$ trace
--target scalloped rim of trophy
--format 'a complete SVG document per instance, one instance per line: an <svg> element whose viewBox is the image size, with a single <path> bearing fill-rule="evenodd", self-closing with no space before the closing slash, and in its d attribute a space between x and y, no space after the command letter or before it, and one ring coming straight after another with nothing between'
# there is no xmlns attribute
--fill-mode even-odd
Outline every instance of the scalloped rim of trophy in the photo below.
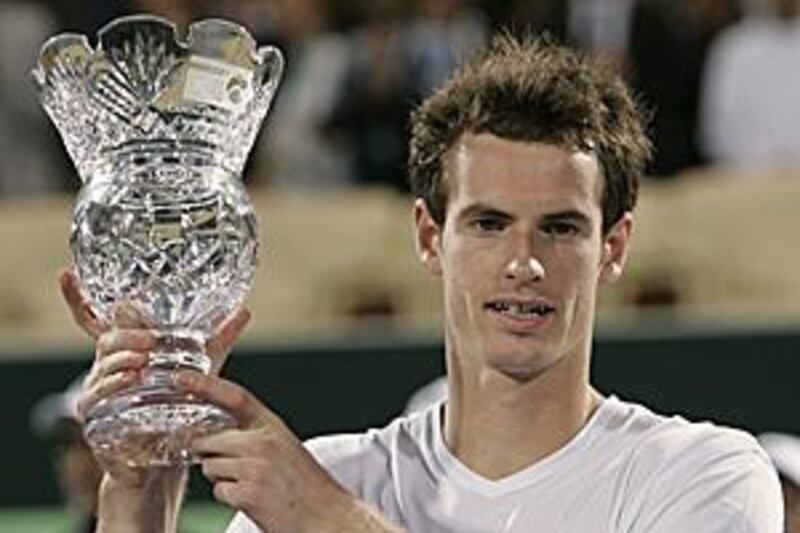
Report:
<svg viewBox="0 0 800 533"><path fill-rule="evenodd" d="M41 47L37 64L32 74L40 88L44 86L48 71L56 65L56 60L66 54L81 56L88 61L101 57L104 52L102 45L104 38L126 27L156 23L169 30L173 37L172 45L189 53L238 64L233 57L220 47L213 53L202 45L208 42L200 38L204 34L209 35L215 33L239 40L242 45L242 54L236 54L240 58L250 59L250 64L239 65L257 72L257 79L262 80L263 86L271 90L276 87L282 76L284 61L281 51L274 45L266 45L259 47L249 32L244 26L222 18L211 18L199 19L188 25L186 39L181 39L174 23L165 18L150 14L135 14L117 18L104 25L97 33L96 45L93 49L86 35L73 32L65 32L50 37Z"/></svg>

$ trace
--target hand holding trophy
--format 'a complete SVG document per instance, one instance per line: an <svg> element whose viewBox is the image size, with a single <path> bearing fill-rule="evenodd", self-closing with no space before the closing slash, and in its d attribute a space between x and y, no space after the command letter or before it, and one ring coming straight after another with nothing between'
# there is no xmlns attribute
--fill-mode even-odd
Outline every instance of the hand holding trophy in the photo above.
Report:
<svg viewBox="0 0 800 533"><path fill-rule="evenodd" d="M140 382L97 403L86 416L85 436L99 455L113 455L132 467L176 464L194 460L187 445L192 438L233 426L234 419L222 409L173 388L172 373L185 368L208 374L212 364L204 345L223 319L240 306L252 282L257 260L256 218L240 177L244 164L275 93L283 70L283 56L272 46L259 48L244 28L225 20L209 19L191 24L185 42L178 41L174 26L159 17L140 15L115 20L101 30L95 50L83 35L61 34L44 44L34 75L43 105L58 130L83 182L74 213L70 244L81 291L100 320L111 328L120 317L134 314L144 327L155 331L156 345L149 351L147 368Z"/></svg>

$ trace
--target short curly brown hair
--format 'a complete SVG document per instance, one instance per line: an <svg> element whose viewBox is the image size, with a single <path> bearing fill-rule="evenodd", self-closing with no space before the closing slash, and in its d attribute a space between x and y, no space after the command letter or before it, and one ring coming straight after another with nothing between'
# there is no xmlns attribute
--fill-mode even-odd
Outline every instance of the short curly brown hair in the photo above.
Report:
<svg viewBox="0 0 800 533"><path fill-rule="evenodd" d="M463 66L412 113L409 166L411 190L415 197L423 198L434 220L442 227L446 216L448 191L443 169L446 155L464 133L490 133L509 140L547 143L596 154L605 178L601 202L604 232L635 206L640 176L651 154L651 145L644 132L644 115L625 85L614 71L588 56L552 43L547 39L528 35L517 38L508 33L503 33L493 39L485 51Z"/></svg>

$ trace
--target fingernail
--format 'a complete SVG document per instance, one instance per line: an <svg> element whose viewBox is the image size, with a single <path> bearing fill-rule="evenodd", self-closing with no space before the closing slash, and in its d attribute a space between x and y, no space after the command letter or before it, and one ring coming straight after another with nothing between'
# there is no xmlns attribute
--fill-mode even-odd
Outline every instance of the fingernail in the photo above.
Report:
<svg viewBox="0 0 800 533"><path fill-rule="evenodd" d="M195 377L192 372L186 371L177 371L172 374L173 383L176 387L181 388L189 388L193 385Z"/></svg>

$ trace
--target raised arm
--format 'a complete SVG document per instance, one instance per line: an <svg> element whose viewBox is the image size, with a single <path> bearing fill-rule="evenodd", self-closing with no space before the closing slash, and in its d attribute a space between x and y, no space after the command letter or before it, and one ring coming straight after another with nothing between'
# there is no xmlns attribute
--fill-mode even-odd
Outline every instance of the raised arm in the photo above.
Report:
<svg viewBox="0 0 800 533"><path fill-rule="evenodd" d="M117 457L94 450L95 456L105 473L99 489L98 532L129 533L143 532L152 533L170 533L176 531L178 515L187 477L187 468L183 465L161 468L130 468ZM102 323L95 315L81 294L74 274L66 269L60 276L59 281L62 293L75 321L95 342L95 360L84 382L77 409L82 419L100 401L124 389L139 380L148 362L148 353L155 345L156 337L133 317L118 316L113 327ZM240 310L222 324L216 336L207 343L207 352L213 359L213 372L219 372L230 349L249 319L248 311Z"/></svg>

